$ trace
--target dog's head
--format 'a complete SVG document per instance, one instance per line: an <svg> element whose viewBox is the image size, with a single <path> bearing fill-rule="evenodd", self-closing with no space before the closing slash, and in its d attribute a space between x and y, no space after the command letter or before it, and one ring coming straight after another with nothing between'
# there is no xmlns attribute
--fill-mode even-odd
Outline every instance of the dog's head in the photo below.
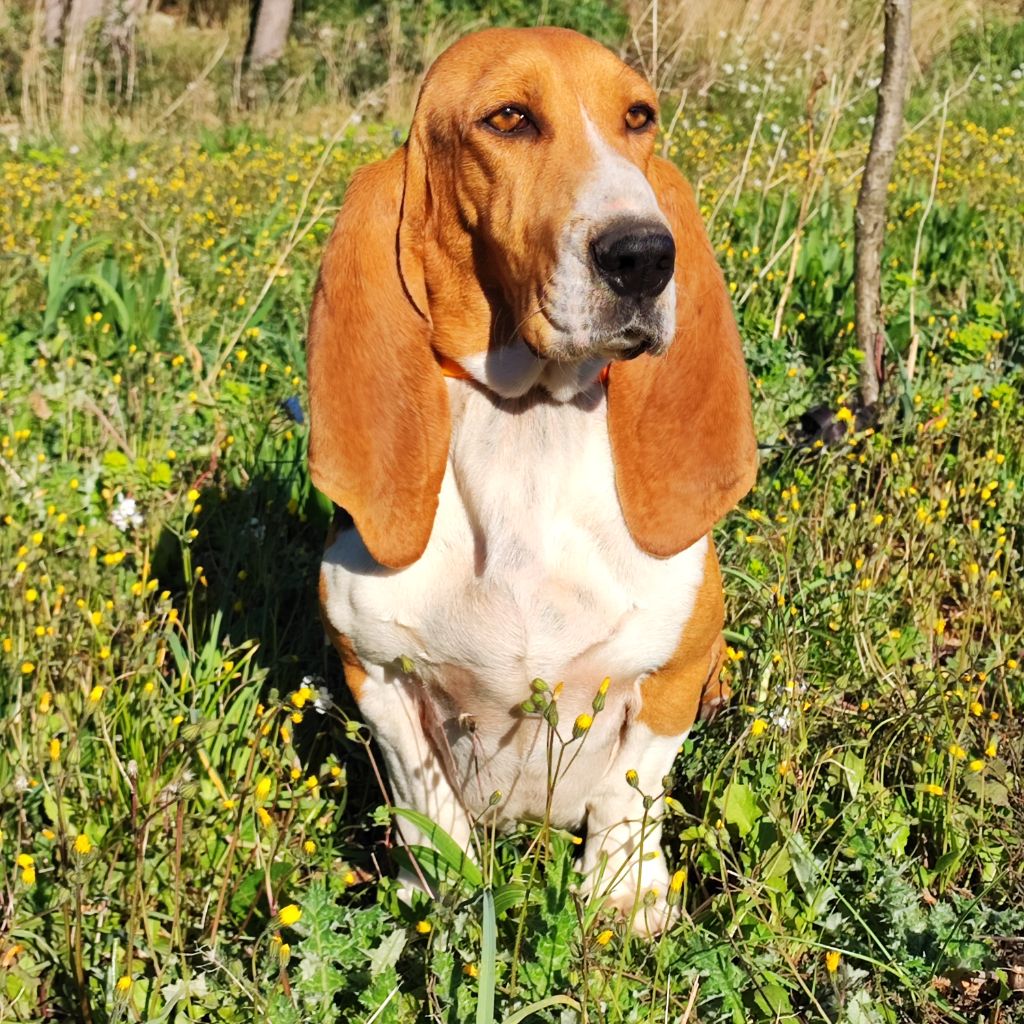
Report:
<svg viewBox="0 0 1024 1024"><path fill-rule="evenodd" d="M690 190L675 167L653 154L658 102L651 87L605 48L567 29L487 30L462 39L439 58L425 79L407 143L399 152L355 175L324 258L310 323L311 468L316 485L351 513L369 551L385 566L400 567L418 559L429 538L450 435L447 393L438 360L452 361L500 398L516 398L539 386L555 401L568 401L591 386L609 362L608 414L619 501L636 543L653 555L670 556L696 540L751 486L755 458L744 365L727 295Z"/></svg>
<svg viewBox="0 0 1024 1024"><path fill-rule="evenodd" d="M421 247L427 309L440 343L471 357L482 338L498 348L524 342L536 357L563 362L608 361L664 351L673 338L675 318L675 241L650 179L658 101L650 85L603 47L573 32L549 30L483 32L463 39L438 60L424 82L407 148L405 247ZM524 381L496 382L508 392Z"/></svg>

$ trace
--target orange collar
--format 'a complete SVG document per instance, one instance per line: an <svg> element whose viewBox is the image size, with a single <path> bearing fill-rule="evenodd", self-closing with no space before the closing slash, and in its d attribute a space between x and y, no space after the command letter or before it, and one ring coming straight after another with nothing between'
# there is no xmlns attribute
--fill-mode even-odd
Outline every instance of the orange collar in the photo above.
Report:
<svg viewBox="0 0 1024 1024"><path fill-rule="evenodd" d="M470 380L474 379L470 373L457 362L441 354L435 352L435 357L440 367L443 376L454 379L466 380Z"/></svg>
<svg viewBox="0 0 1024 1024"><path fill-rule="evenodd" d="M446 356L435 352L435 357L444 377L462 380L471 380L475 379L462 365ZM610 369L610 363L604 366L597 377L603 385L607 386Z"/></svg>

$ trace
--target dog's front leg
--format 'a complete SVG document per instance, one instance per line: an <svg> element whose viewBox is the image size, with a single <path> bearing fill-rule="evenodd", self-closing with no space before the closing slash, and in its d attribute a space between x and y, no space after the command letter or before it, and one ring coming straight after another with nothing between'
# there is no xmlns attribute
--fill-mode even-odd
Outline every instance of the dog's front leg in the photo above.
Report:
<svg viewBox="0 0 1024 1024"><path fill-rule="evenodd" d="M414 678L375 666L367 666L358 673L361 678L353 679L347 665L345 673L360 709L384 754L395 805L419 811L448 833L472 861L470 818L450 783L441 757L424 725L424 694L421 683ZM422 831L403 819L398 824L406 844L432 845ZM423 882L415 871L403 869L399 876L405 898L412 889L423 889Z"/></svg>
<svg viewBox="0 0 1024 1024"><path fill-rule="evenodd" d="M587 799L587 837L581 867L586 877L584 890L603 903L605 908L631 918L634 930L642 934L653 935L663 930L669 921L670 911L667 900L670 877L661 848L661 820L664 812L663 779L670 771L683 736L671 737L659 736L641 722L633 722L628 726L625 738L602 780Z"/></svg>

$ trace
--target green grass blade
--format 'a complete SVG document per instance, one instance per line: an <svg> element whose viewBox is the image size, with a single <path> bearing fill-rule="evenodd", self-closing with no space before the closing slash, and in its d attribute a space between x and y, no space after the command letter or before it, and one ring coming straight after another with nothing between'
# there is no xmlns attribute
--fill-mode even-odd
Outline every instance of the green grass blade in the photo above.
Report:
<svg viewBox="0 0 1024 1024"><path fill-rule="evenodd" d="M497 942L495 906L492 891L488 886L483 893L483 913L481 954L479 968L479 992L476 1017L476 1024L493 1024L494 1016L494 1001L496 978L496 946Z"/></svg>
<svg viewBox="0 0 1024 1024"><path fill-rule="evenodd" d="M556 995L540 1000L520 1009L508 1017L504 1019L503 1024L519 1024L533 1014L550 1006L563 1005L578 1011L582 1008L579 1003L570 997L563 995Z"/></svg>

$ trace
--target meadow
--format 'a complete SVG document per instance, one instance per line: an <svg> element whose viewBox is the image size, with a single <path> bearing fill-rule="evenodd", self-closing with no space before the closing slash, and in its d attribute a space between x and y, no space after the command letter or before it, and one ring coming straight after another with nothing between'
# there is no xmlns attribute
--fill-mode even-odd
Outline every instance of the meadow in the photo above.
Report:
<svg viewBox="0 0 1024 1024"><path fill-rule="evenodd" d="M304 330L320 252L352 170L391 151L407 129L411 77L388 102L330 98L331 76L286 77L321 58L302 40L248 110L231 110L231 68L219 67L176 100L120 111L94 82L79 124L62 124L38 66L4 85L0 196L0 1021L578 1022L1024 1021L1024 598L1024 23L992 11L958 23L917 62L890 198L884 281L891 372L878 422L862 429L854 412L860 356L853 335L853 204L870 132L880 55L872 44L797 47L705 37L702 64L681 55L670 76L635 29L648 68L664 87L659 146L692 180L733 295L747 355L762 459L758 486L716 530L727 595L731 706L687 739L671 779L666 847L679 923L649 943L577 896L573 861L580 837L535 822L480 841L480 870L460 863L440 836L431 866L442 895L407 906L396 898L394 817L377 753L324 640L316 609L317 567L331 510L311 486L306 466ZM137 104L179 51L151 40ZM196 30L190 68L203 69L218 37ZM824 403L837 415L823 438L805 414ZM25 27L14 20L0 26L2 49L13 54ZM580 742L563 722L555 746Z"/></svg>

